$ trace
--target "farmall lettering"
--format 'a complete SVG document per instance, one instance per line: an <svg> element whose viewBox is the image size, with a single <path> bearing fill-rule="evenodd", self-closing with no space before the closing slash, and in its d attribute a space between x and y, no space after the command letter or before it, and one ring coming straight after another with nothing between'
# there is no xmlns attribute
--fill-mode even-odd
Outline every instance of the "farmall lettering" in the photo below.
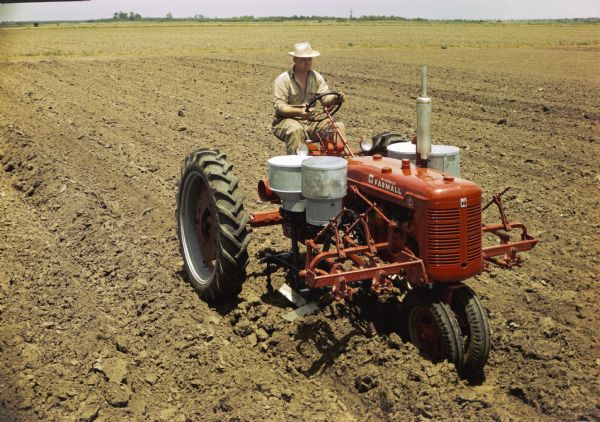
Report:
<svg viewBox="0 0 600 422"><path fill-rule="evenodd" d="M375 176L369 173L368 179L368 183L385 190L399 195L402 195L401 189L396 186L395 182L390 180L384 179L375 178Z"/></svg>

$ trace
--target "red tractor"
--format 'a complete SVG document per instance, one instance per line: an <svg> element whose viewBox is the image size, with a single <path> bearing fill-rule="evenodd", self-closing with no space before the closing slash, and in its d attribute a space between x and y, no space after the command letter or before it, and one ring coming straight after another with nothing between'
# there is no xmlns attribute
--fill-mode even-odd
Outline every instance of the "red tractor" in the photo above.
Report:
<svg viewBox="0 0 600 422"><path fill-rule="evenodd" d="M402 295L402 322L410 339L422 354L434 361L449 360L465 378L481 376L490 351L490 330L486 312L475 292L462 282L482 272L487 260L505 267L521 264L517 252L530 250L537 242L521 223L509 221L504 213L500 193L482 208L482 190L477 184L431 167L430 119L432 103L426 94L426 79L423 71L423 89L417 104L416 166L409 158L399 159L385 156L387 144L400 140L388 134L361 143L361 152L354 153L338 130L332 116L341 106L326 107L320 95L307 107L321 110L314 118L329 120L329 128L318 138L299 147L299 155L274 157L269 160L269 178L258 182L258 195L264 201L281 204L279 208L269 212L245 213L233 167L217 149L200 149L188 155L182 163L177 212L179 241L188 280L209 301L224 301L238 295L244 282L250 229L280 224L284 235L291 239L291 251L280 254L268 254L263 258L267 264L267 280L269 284L272 264L286 268L294 280L294 290L305 295L327 293L336 300L350 300L356 292L366 291L379 295ZM498 225L482 225L482 212L493 203L498 206L501 221ZM494 246L483 246L483 238L489 234L500 239ZM514 241L509 234L517 229L520 235Z"/></svg>

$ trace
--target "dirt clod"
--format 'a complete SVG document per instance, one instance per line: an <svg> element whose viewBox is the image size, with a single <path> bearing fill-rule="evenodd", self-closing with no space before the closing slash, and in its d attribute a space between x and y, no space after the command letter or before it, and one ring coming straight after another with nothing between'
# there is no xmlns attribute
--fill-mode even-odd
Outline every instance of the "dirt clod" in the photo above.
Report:
<svg viewBox="0 0 600 422"><path fill-rule="evenodd" d="M131 394L130 390L127 386L119 385L109 384L106 386L105 395L106 401L113 407L119 407L117 408L125 407L128 405Z"/></svg>

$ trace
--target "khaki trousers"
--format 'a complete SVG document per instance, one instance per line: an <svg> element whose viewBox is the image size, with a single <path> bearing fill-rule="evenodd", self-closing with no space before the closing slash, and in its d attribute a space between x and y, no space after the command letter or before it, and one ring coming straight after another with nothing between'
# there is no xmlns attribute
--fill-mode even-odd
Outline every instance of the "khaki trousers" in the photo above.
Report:
<svg viewBox="0 0 600 422"><path fill-rule="evenodd" d="M281 120L273 123L272 130L276 137L285 142L286 146L286 153L289 155L294 155L299 145L307 139L318 140L317 133L322 137L326 136L326 132L329 127L329 122L327 119L320 122L312 122L304 120L298 120L290 118L285 118ZM342 122L337 121L336 124L344 138L346 138L345 127Z"/></svg>

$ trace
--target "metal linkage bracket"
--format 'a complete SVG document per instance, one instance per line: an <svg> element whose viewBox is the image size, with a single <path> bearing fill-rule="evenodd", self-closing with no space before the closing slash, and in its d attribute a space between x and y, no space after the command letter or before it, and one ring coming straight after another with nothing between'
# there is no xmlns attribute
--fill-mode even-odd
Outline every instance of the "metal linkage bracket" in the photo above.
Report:
<svg viewBox="0 0 600 422"><path fill-rule="evenodd" d="M367 211L359 215L343 229L338 222L348 210L344 209L338 216L330 221L314 238L306 241L307 250L305 270L300 272L300 277L306 279L306 285L311 288L331 287L333 297L337 300L351 298L355 290L352 284L371 281L371 289L374 293L381 294L391 291L392 287L391 276L402 273L409 267L415 267L420 272L425 283L427 279L423 261L410 253L402 252L402 262L383 263L379 258L380 252L389 251L391 246L391 233L397 225L388 219L375 203L370 201L359 193L357 189L353 189L355 194L364 201L367 206ZM370 232L367 220L367 214L372 211L376 212L388 223L389 231L387 241L376 243ZM325 250L319 247L319 242L329 233L333 233L335 249ZM364 244L360 244L349 235L358 227L362 228L364 238ZM350 264L344 267L341 263ZM328 271L322 268L330 267Z"/></svg>
<svg viewBox="0 0 600 422"><path fill-rule="evenodd" d="M273 291L271 275L274 271L273 266L277 268L285 268L291 272L294 278L294 284L296 288L299 281L298 274L300 270L295 266L291 264L292 258L292 254L288 252L276 254L267 254L259 260L266 264L266 268L265 272L267 284L267 288L269 292Z"/></svg>
<svg viewBox="0 0 600 422"><path fill-rule="evenodd" d="M304 287L303 282L298 275L300 271L298 239L297 223L299 218L303 218L303 214L290 212L280 208L279 212L284 223L290 223L291 247L290 252L286 252L274 254L268 253L259 261L266 263L267 267L266 270L267 288L270 292L273 291L271 278L272 270L272 266L281 267L285 268L290 271L294 279L294 288L300 290Z"/></svg>
<svg viewBox="0 0 600 422"><path fill-rule="evenodd" d="M483 248L483 255L486 260L505 268L509 268L521 265L521 259L516 253L530 250L536 245L539 240L528 234L527 229L523 223L509 221L506 215L502 202L501 196L511 188L507 187L503 192L494 195L490 201L482 208L482 212L486 210L490 205L495 204L498 208L502 224L488 225L482 227L482 234L491 233L500 239L500 244L493 246ZM515 229L521 229L520 241L510 241L510 235L507 233ZM494 258L502 254L503 258Z"/></svg>

